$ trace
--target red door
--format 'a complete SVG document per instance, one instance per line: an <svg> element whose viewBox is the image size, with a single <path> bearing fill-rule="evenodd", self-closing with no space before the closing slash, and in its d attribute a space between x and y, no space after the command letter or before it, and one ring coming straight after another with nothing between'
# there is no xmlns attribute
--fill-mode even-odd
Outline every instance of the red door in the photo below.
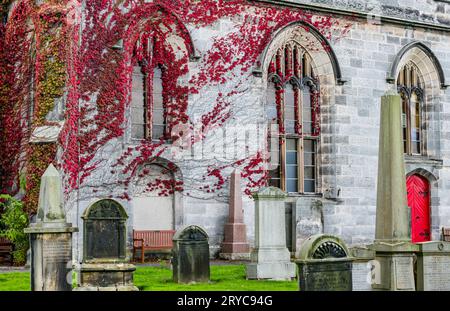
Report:
<svg viewBox="0 0 450 311"><path fill-rule="evenodd" d="M413 175L407 178L407 189L408 205L411 210L411 234L413 243L429 241L431 240L430 222L430 189L428 181L424 177L417 175Z"/></svg>

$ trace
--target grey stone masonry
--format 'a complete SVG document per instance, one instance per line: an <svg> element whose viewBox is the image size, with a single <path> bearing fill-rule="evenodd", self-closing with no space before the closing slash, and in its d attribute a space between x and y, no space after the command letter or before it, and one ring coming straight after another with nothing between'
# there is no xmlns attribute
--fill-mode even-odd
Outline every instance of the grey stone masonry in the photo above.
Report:
<svg viewBox="0 0 450 311"><path fill-rule="evenodd" d="M274 1L272 2L303 4L309 4L332 9L336 9L352 11L367 14L369 19L374 19L380 16L393 18L403 20L416 21L431 24L450 26L450 4L448 1L422 0L411 1L409 0L323 0L286 0L284 1Z"/></svg>

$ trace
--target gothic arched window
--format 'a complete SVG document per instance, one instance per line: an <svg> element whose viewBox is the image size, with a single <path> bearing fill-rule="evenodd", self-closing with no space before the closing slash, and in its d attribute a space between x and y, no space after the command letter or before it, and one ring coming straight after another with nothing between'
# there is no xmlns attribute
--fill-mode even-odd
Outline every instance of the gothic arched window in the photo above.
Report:
<svg viewBox="0 0 450 311"><path fill-rule="evenodd" d="M271 155L271 165L269 169L269 185L277 187L289 193L317 193L317 149L320 132L319 103L319 88L318 81L314 74L311 57L298 43L291 41L278 50L273 57L269 66L267 94L267 117L272 127L269 147ZM278 144L274 144L274 124L278 129Z"/></svg>
<svg viewBox="0 0 450 311"><path fill-rule="evenodd" d="M423 145L422 128L423 96L423 89L420 81L419 70L413 63L408 63L403 67L398 76L397 83L398 90L402 99L402 122L403 138L404 152L409 155L418 155L422 154L424 149Z"/></svg>
<svg viewBox="0 0 450 311"><path fill-rule="evenodd" d="M166 136L166 115L165 106L163 100L163 78L164 72L159 64L155 60L151 38L141 38L136 45L133 57L132 89L131 100L131 138L138 139L158 140Z"/></svg>

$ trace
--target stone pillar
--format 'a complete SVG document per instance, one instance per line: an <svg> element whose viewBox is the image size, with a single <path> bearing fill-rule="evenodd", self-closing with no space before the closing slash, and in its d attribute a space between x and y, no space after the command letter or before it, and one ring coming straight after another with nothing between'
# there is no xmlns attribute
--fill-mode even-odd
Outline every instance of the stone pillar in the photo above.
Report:
<svg viewBox="0 0 450 311"><path fill-rule="evenodd" d="M231 175L230 193L229 212L229 221L225 225L224 236L224 240L222 244L222 251L220 255L221 258L231 260L249 259L250 256L249 251L249 246L246 235L246 226L243 220L243 209L241 185L241 176L239 171L235 170Z"/></svg>
<svg viewBox="0 0 450 311"><path fill-rule="evenodd" d="M63 197L61 181L59 173L54 166L50 164L41 179L39 200L37 217L37 221L24 230L26 233L30 234L31 256L31 289L34 291L72 291L71 279L72 267L72 233L79 230L73 227L70 223L66 223L65 214L63 206Z"/></svg>
<svg viewBox="0 0 450 311"><path fill-rule="evenodd" d="M372 287L379 290L415 290L413 267L414 252L418 250L417 246L411 243L409 225L410 221L407 204L406 183L401 122L401 98L395 91L391 90L381 97L381 107L379 153L377 197L376 224L375 242L371 247L375 252L375 259L379 264L379 282L375 282Z"/></svg>
<svg viewBox="0 0 450 311"><path fill-rule="evenodd" d="M296 269L295 264L290 261L290 253L286 246L285 209L284 201L286 194L278 188L272 187L266 187L254 195L255 203L255 248L251 254L251 263L247 265L247 279L263 279L284 280L296 277Z"/></svg>

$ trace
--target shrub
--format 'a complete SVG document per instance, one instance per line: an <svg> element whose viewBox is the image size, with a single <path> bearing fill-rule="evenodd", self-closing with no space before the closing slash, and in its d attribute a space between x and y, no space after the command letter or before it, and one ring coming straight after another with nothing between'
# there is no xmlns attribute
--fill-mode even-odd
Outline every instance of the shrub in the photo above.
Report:
<svg viewBox="0 0 450 311"><path fill-rule="evenodd" d="M0 208L3 212L0 219L0 236L7 238L14 244L13 259L15 265L23 265L26 261L26 255L29 245L28 235L24 233L24 229L28 226L29 222L28 215L24 210L22 202L8 195L0 195Z"/></svg>

